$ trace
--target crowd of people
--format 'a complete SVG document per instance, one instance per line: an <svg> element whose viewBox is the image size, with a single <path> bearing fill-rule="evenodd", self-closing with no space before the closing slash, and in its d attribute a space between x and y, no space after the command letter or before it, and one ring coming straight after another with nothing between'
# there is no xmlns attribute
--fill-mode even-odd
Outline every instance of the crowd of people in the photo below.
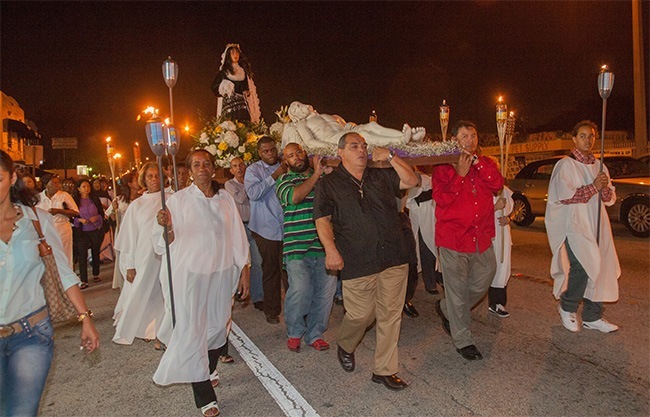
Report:
<svg viewBox="0 0 650 417"><path fill-rule="evenodd" d="M18 237L37 243L38 238L27 225L37 212L56 255L62 281L83 322L82 345L92 352L100 343L80 290L88 286L87 260L90 249L93 276L98 278L101 245L106 235L104 224L116 221L114 286L122 289L114 312L115 344L132 344L135 338L150 340L164 353L153 380L158 384L191 383L196 405L206 417L220 414L214 387L219 384L218 363L234 360L227 352L233 301L249 301L275 326L284 318L288 351L299 352L303 344L320 351L331 348L325 337L338 283L342 289L344 316L336 336L337 357L344 372L355 370L355 351L369 327L375 325L377 342L371 380L395 391L409 386L399 376L398 345L402 316L419 317L412 300L420 275L429 294L443 294L434 307L460 356L470 361L483 359L471 332L471 311L486 295L488 312L505 319L510 270L512 196L495 161L481 154L475 124L461 120L452 130L452 136L463 148L458 163L414 168L388 148L375 147L371 160L390 164L390 168L369 168L368 144L361 133L345 132L337 143L340 166L328 168L317 154L311 160L300 143L287 143L281 151L270 136L258 139L259 161L247 166L242 159L232 159L230 171L234 177L223 186L215 180L214 156L203 150L191 151L182 167L188 174L177 187L166 187L156 163L145 164L138 174L128 173L120 179L119 196L105 203L89 179L78 180L70 196L58 177L47 178L39 194L14 173L10 158L4 154L0 168L0 269L35 284L14 289L17 296L30 300L29 307L12 308L0 320L0 343L5 344L38 326L51 330L40 286L35 283L43 271L36 255L14 250ZM580 122L573 131L574 150L555 167L550 183L546 225L553 256L551 268L561 325L574 333L582 327L608 333L619 328L603 318L603 302L617 301L619 266L606 213L602 210L599 222L595 221L598 204L612 204L616 197L606 167L601 173L591 151L597 131L592 122ZM3 378L15 378L7 364L24 357L12 354L1 357ZM1 403L4 411L20 408L5 385ZM47 371L29 377L41 391ZM34 259L23 268L11 268L23 259ZM578 305L584 303L581 322L577 317ZM41 354L49 364L52 349ZM74 273L75 253L80 277ZM164 266L169 255L171 271ZM168 205L161 209L163 194Z"/></svg>
<svg viewBox="0 0 650 417"><path fill-rule="evenodd" d="M371 326L376 326L376 344L371 381L394 391L409 387L399 376L398 346L402 316L419 317L413 298L420 275L427 293L443 296L434 303L444 329L459 354L468 361L483 359L471 331L471 311L487 296L489 313L506 319L507 285L510 274L512 196L495 161L481 154L476 124L461 120L450 131L462 150L457 163L415 168L388 147L376 146L370 156L363 129L339 129L328 140L336 142L339 167L325 166L320 156L307 157L306 140L282 142L282 150L269 135L257 139L258 161L247 166L241 158L232 159L229 170L233 177L222 186L215 178L215 157L204 149L193 150L177 168L177 187L170 169L151 162L119 179L119 195L110 196L107 181L82 179L74 183L54 176L43 180L44 190L38 194L34 177L17 175L9 155L0 152L0 302L4 307L0 312L0 415L36 415L52 357L52 327L40 282L44 269L37 250L39 237L31 222L39 220L56 259L62 284L79 315L82 348L91 352L99 347L99 337L81 291L89 286L87 261L89 250L94 283L98 281L102 250L108 247L115 263L113 287L122 289L114 313L114 343L129 346L137 338L154 342L154 348L164 353L152 379L159 385L191 383L196 407L207 417L220 414L215 388L219 383L218 364L234 361L227 351L234 302L250 300L272 326L284 321L288 351L299 352L303 345L322 351L331 348L325 336L334 302L340 296L345 312L335 337L338 362L346 373L356 370L355 352ZM617 301L620 270L607 215L599 206L612 204L617 199L606 168L601 171L591 151L598 129L589 121L578 122L573 132L574 150L557 164L551 177L545 221L553 258L551 268L561 325L573 333L582 327L608 333L619 328L603 318L603 302ZM250 67L237 44L227 45L213 89L221 102L220 113L233 119L256 120L259 109ZM321 116L306 107L306 119ZM370 159L391 167L369 167ZM584 304L581 321L576 317L580 302ZM21 366L32 361L38 367ZM79 277L72 269L79 264Z"/></svg>

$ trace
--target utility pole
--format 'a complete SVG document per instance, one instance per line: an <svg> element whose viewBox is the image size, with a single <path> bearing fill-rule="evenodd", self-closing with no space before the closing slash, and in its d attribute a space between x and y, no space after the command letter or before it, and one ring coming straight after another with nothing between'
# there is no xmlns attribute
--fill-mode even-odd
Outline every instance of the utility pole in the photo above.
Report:
<svg viewBox="0 0 650 417"><path fill-rule="evenodd" d="M648 152L648 136L647 103L646 98L647 92L646 78L644 72L643 28L642 11L642 2L639 0L632 0L633 52L634 86L634 111L635 127L634 131L635 143L635 156L638 157Z"/></svg>

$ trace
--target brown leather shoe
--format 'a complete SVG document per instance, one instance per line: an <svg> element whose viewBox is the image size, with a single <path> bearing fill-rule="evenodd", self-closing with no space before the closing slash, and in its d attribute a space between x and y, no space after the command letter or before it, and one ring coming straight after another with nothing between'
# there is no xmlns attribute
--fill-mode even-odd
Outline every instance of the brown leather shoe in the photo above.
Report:
<svg viewBox="0 0 650 417"><path fill-rule="evenodd" d="M393 390L401 390L407 388L408 384L401 380L396 374L384 376L373 374L371 380L376 383L382 383L387 388Z"/></svg>
<svg viewBox="0 0 650 417"><path fill-rule="evenodd" d="M337 350L338 359L343 369L347 372L353 372L355 368L355 358L354 353L348 353L339 346L337 345L338 349Z"/></svg>
<svg viewBox="0 0 650 417"><path fill-rule="evenodd" d="M442 323L443 329L450 337L451 335L450 325L449 321L444 315L442 311L440 306L441 300L437 300L435 304L436 313L438 314L441 319Z"/></svg>

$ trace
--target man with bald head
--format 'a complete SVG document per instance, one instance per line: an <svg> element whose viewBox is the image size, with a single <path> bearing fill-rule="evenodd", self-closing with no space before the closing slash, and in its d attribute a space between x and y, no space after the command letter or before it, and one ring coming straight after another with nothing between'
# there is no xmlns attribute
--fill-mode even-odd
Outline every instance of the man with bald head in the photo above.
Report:
<svg viewBox="0 0 650 417"><path fill-rule="evenodd" d="M328 323L337 281L336 276L328 274L325 267L325 253L317 234L313 217L314 187L324 173L320 156L314 156L312 170L307 154L298 143L290 143L285 146L283 153L289 171L278 178L276 182L276 193L284 211L283 258L287 270L289 285L285 298L284 314L288 337L287 348L292 351L299 352L301 344L301 338L305 338L305 343L319 351L329 349L329 344L322 338Z"/></svg>

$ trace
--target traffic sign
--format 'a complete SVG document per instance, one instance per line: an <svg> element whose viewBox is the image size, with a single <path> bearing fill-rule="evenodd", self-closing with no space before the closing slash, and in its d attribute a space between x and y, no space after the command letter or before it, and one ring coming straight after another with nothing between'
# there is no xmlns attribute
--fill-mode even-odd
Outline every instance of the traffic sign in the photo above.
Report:
<svg viewBox="0 0 650 417"><path fill-rule="evenodd" d="M77 145L78 141L76 137L62 137L60 138L52 138L52 149L77 149Z"/></svg>

